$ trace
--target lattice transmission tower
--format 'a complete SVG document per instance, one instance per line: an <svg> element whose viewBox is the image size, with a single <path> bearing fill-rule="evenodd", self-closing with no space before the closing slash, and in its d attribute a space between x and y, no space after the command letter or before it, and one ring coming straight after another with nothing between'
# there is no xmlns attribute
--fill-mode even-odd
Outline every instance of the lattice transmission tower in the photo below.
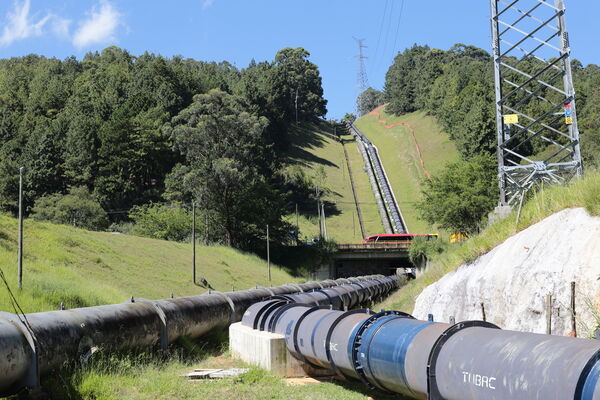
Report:
<svg viewBox="0 0 600 400"><path fill-rule="evenodd" d="M365 61L368 57L364 55L364 51L362 51L368 47L364 43L365 39L361 39L353 38L357 42L358 48L358 55L354 57L358 59L358 62L357 87L359 91L359 96L368 88L368 80L366 68ZM360 111L362 108L360 102L360 97L357 97L357 112L360 117Z"/></svg>
<svg viewBox="0 0 600 400"><path fill-rule="evenodd" d="M493 49L495 76L500 201L500 205L513 205L533 186L543 182L562 183L582 174L582 164L571 66L569 37L566 29L564 0L491 0L492 45Z"/></svg>

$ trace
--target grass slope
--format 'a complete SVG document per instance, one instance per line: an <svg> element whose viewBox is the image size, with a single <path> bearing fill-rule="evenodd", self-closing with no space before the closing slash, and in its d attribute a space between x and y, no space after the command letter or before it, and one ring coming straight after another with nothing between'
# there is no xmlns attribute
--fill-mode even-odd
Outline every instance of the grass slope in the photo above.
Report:
<svg viewBox="0 0 600 400"><path fill-rule="evenodd" d="M434 118L422 112L417 112L398 117L386 113L383 106L373 112L362 117L356 124L363 132L378 148L380 155L410 232L419 233L435 232L435 228L417 218L417 214L414 204L421 196L421 181L427 177L425 170L430 174L435 174L439 171L448 163L459 159L459 155L455 146ZM416 146L415 140L420 150L420 156Z"/></svg>
<svg viewBox="0 0 600 400"><path fill-rule="evenodd" d="M71 307L123 302L133 295L146 298L166 298L172 292L177 296L197 294L206 291L189 283L191 245L130 236L86 231L70 227L25 220L24 290L16 290L17 220L6 216L0 216L0 265L25 312L58 309L61 300ZM58 371L43 379L41 391L32 395L36 398L95 400L139 399L231 399L311 399L316 400L343 399L363 399L372 393L359 382L335 382L295 387L287 386L284 380L253 366L249 372L240 378L211 381L188 382L180 376L196 368L214 368L249 367L242 362L231 358L227 350L226 336L221 332L214 332L194 342L184 339L172 346L167 353L150 351L119 354L97 353L88 364ZM266 267L263 259L227 248L198 246L198 271L218 290L239 289L266 283ZM273 268L273 284L298 281L279 268ZM0 310L13 312L7 291L4 287L0 290ZM377 394L378 399L395 399L400 397ZM26 393L11 398L29 398Z"/></svg>
<svg viewBox="0 0 600 400"><path fill-rule="evenodd" d="M207 290L191 284L191 245L125 235L87 231L66 226L26 220L24 224L24 287L22 291L15 290L17 286L17 220L6 216L0 216L0 265L25 312L33 312L57 309L62 301L69 308L123 302L132 296L152 299L167 298L172 292L176 296L200 294ZM240 252L226 247L197 246L197 266L198 276L204 276L215 290L226 291L244 289L257 285L267 285L266 262L258 257ZM281 269L276 267L272 269L273 285L298 281ZM0 289L0 310L13 312L5 287Z"/></svg>
<svg viewBox="0 0 600 400"><path fill-rule="evenodd" d="M266 371L253 367L245 375L232 379L187 382L179 375L189 372L194 368L238 368L247 366L225 355L210 357L197 363L173 362L163 365L152 364L140 367L121 362L111 366L108 370L104 371L96 369L84 372L77 376L73 385L76 393L83 399L105 400L136 399L174 399L181 400L204 399L218 399L257 400L270 399L293 400L329 400L333 399L362 400L373 397L379 400L406 399L399 395L386 394L368 389L360 382L326 382L314 385L287 386L284 379L277 377Z"/></svg>
<svg viewBox="0 0 600 400"><path fill-rule="evenodd" d="M362 240L355 204L342 144L334 138L330 126L325 123L318 125L301 125L291 131L291 149L289 153L289 163L301 166L308 176L314 176L316 169L322 166L327 176L326 185L331 192L324 200L331 205L326 212L328 236L338 242L356 242ZM381 233L383 229L367 174L363 169L364 163L357 146L354 142L351 135L341 136L345 143L351 166L367 234ZM299 222L301 237L308 239L318 236L319 228L315 202L314 206L309 210L301 210ZM295 216L291 215L288 220L295 225Z"/></svg>
<svg viewBox="0 0 600 400"><path fill-rule="evenodd" d="M450 245L445 252L433 258L431 267L418 279L411 281L399 291L388 298L380 307L409 312L413 310L416 297L422 292L425 287L437 281L447 273L453 271L460 265L474 261L478 257L486 253L503 242L511 236L553 214L567 208L578 207L584 207L591 215L600 216L600 171L590 171L581 179L573 181L568 186L555 186L541 190L524 203L521 216L518 225L516 221L516 211L509 217L493 224L463 243Z"/></svg>

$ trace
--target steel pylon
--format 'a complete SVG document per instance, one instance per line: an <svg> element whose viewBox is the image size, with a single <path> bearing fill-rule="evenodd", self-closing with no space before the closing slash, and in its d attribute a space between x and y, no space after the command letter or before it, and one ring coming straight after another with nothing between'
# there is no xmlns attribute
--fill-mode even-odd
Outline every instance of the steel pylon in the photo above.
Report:
<svg viewBox="0 0 600 400"><path fill-rule="evenodd" d="M564 0L491 0L492 43L494 63L498 144L497 153L501 205L513 205L533 186L540 182L563 183L582 173L582 166L571 64L571 50L565 22L565 9Z"/></svg>

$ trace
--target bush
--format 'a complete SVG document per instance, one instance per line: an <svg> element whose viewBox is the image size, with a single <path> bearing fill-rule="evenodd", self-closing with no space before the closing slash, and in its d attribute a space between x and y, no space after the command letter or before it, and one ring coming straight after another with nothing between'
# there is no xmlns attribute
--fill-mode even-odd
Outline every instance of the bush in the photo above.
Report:
<svg viewBox="0 0 600 400"><path fill-rule="evenodd" d="M432 257L437 254L440 254L445 251L447 243L440 238L434 239L430 239L423 237L415 237L412 242L411 246L409 248L408 253L410 261L415 265L419 265L424 259L428 259Z"/></svg>
<svg viewBox="0 0 600 400"><path fill-rule="evenodd" d="M70 189L68 194L55 194L42 197L35 202L32 215L34 219L41 221L48 221L54 223L71 225L75 227L93 230L105 230L108 226L109 221L106 213L103 209L100 204L85 187L74 187Z"/></svg>
<svg viewBox="0 0 600 400"><path fill-rule="evenodd" d="M134 207L129 215L135 224L130 234L158 239L176 241L184 241L190 238L192 222L191 213L180 205L171 205L156 203L150 203L145 205Z"/></svg>
<svg viewBox="0 0 600 400"><path fill-rule="evenodd" d="M479 155L469 160L449 164L437 175L425 180L422 191L423 199L416 205L421 218L431 224L453 232L460 232L473 233L478 231L482 220L494 207L497 203L497 172L496 161L491 157Z"/></svg>

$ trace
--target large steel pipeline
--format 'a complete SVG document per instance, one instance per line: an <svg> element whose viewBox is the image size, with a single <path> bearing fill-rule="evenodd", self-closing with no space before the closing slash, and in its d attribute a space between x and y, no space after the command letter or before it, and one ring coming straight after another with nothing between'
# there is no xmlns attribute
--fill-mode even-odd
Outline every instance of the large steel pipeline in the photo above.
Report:
<svg viewBox="0 0 600 400"><path fill-rule="evenodd" d="M158 346L165 348L171 343L182 337L196 338L216 328L228 326L232 322L240 321L248 308L255 303L271 297L292 301L303 301L309 292L323 304L328 304L331 308L348 309L360 307L379 300L397 288L400 277L394 276L371 275L362 277L285 285L276 287L257 287L253 289L221 293L213 291L202 295L161 300L132 299L129 303L18 315L0 312L0 396L15 393L24 387L37 387L41 376L69 362L87 357L98 349L107 350L119 350Z"/></svg>
<svg viewBox="0 0 600 400"><path fill-rule="evenodd" d="M451 324L417 320L405 313L390 311L373 313L368 310L336 311L322 304L318 295L305 294L304 299L312 298L309 304L283 303L277 298L254 304L246 312L242 320L244 325L285 335L286 346L296 358L315 367L329 369L346 378L358 379L370 387L419 399L442 400L533 400L600 400L600 341L502 330L495 325L481 321L470 321Z"/></svg>
<svg viewBox="0 0 600 400"><path fill-rule="evenodd" d="M363 142L365 147L366 152L371 164L371 167L378 182L379 188L394 229L395 233L408 233L407 227L399 206L384 168L379 156L377 147L352 123L348 124L348 126L353 133L355 137Z"/></svg>

